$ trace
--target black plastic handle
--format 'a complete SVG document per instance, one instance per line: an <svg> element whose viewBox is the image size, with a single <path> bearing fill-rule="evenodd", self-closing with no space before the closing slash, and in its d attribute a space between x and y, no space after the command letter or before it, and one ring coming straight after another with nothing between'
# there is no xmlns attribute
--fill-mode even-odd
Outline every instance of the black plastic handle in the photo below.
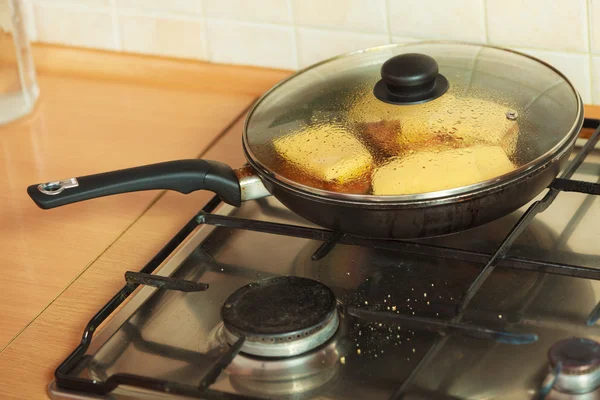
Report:
<svg viewBox="0 0 600 400"><path fill-rule="evenodd" d="M439 73L439 69L438 64L435 59L425 54L411 53L407 53L390 58L381 66L381 75L382 79L378 81L374 88L374 93L377 98L385 102L393 104L416 104L426 102L437 98L446 92L449 86L447 79Z"/></svg>
<svg viewBox="0 0 600 400"><path fill-rule="evenodd" d="M209 190L215 192L224 202L236 206L241 205L241 193L239 181L232 168L220 162L194 159L165 162L119 170L29 186L27 190L28 194L41 209L49 209L77 202L116 194L147 190L174 190L185 194L200 190Z"/></svg>

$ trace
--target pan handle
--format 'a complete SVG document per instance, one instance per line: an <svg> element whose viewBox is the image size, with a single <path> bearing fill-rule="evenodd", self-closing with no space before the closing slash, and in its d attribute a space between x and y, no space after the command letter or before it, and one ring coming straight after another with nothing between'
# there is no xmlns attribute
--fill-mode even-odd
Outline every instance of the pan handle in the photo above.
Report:
<svg viewBox="0 0 600 400"><path fill-rule="evenodd" d="M27 192L34 202L42 209L49 209L77 202L116 194L147 190L174 190L185 194L200 190L209 190L215 192L224 202L236 206L241 205L241 191L238 179L232 168L220 162L194 159L165 162L68 179L32 185L27 188Z"/></svg>

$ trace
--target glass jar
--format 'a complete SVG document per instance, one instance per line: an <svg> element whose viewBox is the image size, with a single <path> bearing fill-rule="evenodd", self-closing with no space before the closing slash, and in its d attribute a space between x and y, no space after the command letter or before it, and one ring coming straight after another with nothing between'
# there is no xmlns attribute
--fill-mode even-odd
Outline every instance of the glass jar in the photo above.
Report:
<svg viewBox="0 0 600 400"><path fill-rule="evenodd" d="M39 95L39 91L33 59L26 25L24 0L0 0L0 124L5 124L30 113L34 107Z"/></svg>

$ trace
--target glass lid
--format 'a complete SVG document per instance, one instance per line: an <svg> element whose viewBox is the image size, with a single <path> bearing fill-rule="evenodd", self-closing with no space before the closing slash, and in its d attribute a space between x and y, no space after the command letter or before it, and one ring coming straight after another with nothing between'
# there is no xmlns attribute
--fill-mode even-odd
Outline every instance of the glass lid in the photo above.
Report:
<svg viewBox="0 0 600 400"><path fill-rule="evenodd" d="M582 122L582 105L579 96L567 79L551 66L523 54L488 46L449 42L423 42L404 45L390 45L360 51L333 58L299 72L273 88L254 107L247 120L244 135L245 148L251 162L270 176L304 191L350 200L391 201L443 197L479 189L515 178L546 161L575 138Z"/></svg>

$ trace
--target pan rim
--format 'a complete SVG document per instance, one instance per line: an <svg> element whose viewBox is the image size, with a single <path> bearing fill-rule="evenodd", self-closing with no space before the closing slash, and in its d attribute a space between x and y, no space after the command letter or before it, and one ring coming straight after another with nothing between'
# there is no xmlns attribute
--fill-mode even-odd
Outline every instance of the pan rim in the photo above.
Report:
<svg viewBox="0 0 600 400"><path fill-rule="evenodd" d="M243 148L247 159L256 170L260 171L262 176L276 184L303 195L322 200L335 200L339 202L366 205L394 203L436 203L443 204L450 201L469 197L483 193L494 191L535 172L560 156L573 145L583 125L583 102L579 93L568 78L551 64L530 55L514 50L498 46L462 41L441 40L412 42L403 44L388 44L344 53L321 61L300 70L279 82L261 96L250 109L244 123L242 136ZM248 126L254 113L260 104L274 91L299 75L314 68L332 61L357 54L397 47L407 47L422 44L443 44L476 46L498 50L516 54L540 63L561 77L568 85L575 96L577 103L577 108L574 122L568 132L554 147L530 162L521 166L510 172L491 179L460 187L425 193L398 195L377 195L353 194L329 191L303 185L276 173L262 163L249 148L248 141Z"/></svg>

